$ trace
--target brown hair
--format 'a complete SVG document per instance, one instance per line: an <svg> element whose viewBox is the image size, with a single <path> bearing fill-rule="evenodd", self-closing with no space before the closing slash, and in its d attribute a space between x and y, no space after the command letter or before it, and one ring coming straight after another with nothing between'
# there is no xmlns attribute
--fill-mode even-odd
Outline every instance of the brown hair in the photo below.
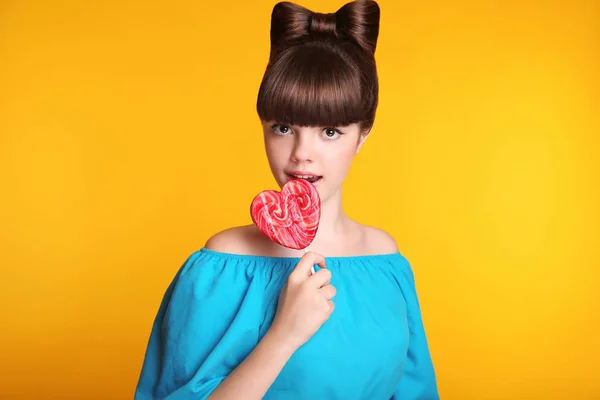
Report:
<svg viewBox="0 0 600 400"><path fill-rule="evenodd" d="M353 123L361 123L361 129L369 129L373 126L378 100L378 79L374 56L379 29L379 7L375 1L355 1L346 4L335 13L326 14L316 13L291 2L280 2L274 6L271 18L271 49L269 61L258 93L257 106L258 115L262 121L274 121L291 125L308 126L344 126Z"/></svg>

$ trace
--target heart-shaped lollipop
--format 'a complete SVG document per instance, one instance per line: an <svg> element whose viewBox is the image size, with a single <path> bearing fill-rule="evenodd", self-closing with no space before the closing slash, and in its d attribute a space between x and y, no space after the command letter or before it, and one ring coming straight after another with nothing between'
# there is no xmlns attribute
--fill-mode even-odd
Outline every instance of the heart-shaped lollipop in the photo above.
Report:
<svg viewBox="0 0 600 400"><path fill-rule="evenodd" d="M320 198L317 189L308 181L301 179L294 179L287 182L282 188L281 192L267 190L260 193L253 200L251 206L251 217L256 226L270 239L283 246L297 250L306 249L312 242L317 232L321 213Z"/></svg>

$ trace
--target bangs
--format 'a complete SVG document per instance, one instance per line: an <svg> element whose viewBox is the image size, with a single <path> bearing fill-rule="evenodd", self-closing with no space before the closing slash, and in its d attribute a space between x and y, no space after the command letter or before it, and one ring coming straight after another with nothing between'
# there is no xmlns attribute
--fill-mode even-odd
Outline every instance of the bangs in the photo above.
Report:
<svg viewBox="0 0 600 400"><path fill-rule="evenodd" d="M267 69L258 94L257 107L258 114L262 121L274 121L290 125L305 126L344 126L370 119L364 105L370 101L364 98L364 92L361 88L361 73L357 65L345 58L343 54L321 45L305 45L291 47L281 54Z"/></svg>

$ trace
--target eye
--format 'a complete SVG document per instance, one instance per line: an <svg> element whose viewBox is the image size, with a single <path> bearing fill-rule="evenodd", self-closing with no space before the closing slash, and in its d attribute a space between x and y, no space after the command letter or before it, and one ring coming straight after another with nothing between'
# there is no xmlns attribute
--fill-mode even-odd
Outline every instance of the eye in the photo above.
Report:
<svg viewBox="0 0 600 400"><path fill-rule="evenodd" d="M337 129L331 127L327 127L322 131L325 138L325 139L330 140L334 140L339 139L340 136L345 134Z"/></svg>
<svg viewBox="0 0 600 400"><path fill-rule="evenodd" d="M275 134L280 135L287 135L291 133L292 131L290 127L286 125L278 124L273 124L272 126L271 124L271 129Z"/></svg>

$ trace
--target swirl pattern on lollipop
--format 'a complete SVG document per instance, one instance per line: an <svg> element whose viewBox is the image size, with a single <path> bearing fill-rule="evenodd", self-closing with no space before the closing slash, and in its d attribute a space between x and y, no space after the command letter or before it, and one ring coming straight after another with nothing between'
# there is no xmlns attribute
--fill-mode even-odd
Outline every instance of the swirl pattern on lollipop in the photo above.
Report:
<svg viewBox="0 0 600 400"><path fill-rule="evenodd" d="M320 218L320 199L317 189L309 182L302 179L295 179L287 182L280 192L269 190L259 193L251 203L251 217L257 227L272 240L286 247L299 250L307 248L313 240L317 232Z"/></svg>

